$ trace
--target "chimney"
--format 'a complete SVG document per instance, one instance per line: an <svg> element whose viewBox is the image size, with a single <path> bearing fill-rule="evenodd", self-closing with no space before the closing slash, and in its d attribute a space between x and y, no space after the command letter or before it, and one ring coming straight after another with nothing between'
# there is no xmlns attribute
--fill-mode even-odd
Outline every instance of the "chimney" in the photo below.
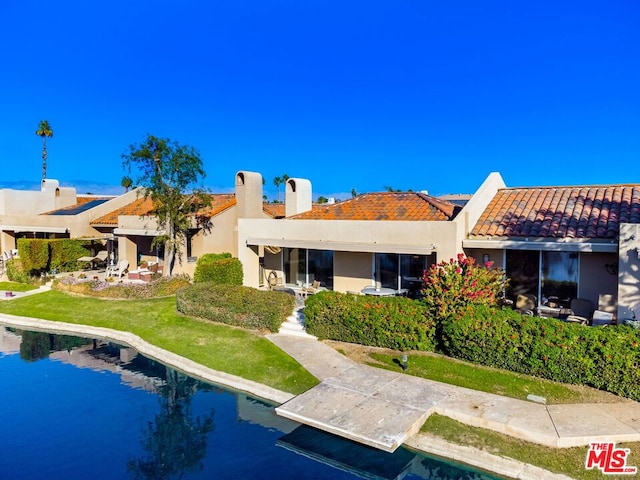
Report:
<svg viewBox="0 0 640 480"><path fill-rule="evenodd" d="M261 174L254 172L240 171L236 173L235 186L235 194L237 206L237 218L260 218L264 217L263 208L263 199L262 178Z"/></svg>
<svg viewBox="0 0 640 480"><path fill-rule="evenodd" d="M311 183L308 179L294 178L287 179L285 195L285 216L288 217L312 210L312 192Z"/></svg>

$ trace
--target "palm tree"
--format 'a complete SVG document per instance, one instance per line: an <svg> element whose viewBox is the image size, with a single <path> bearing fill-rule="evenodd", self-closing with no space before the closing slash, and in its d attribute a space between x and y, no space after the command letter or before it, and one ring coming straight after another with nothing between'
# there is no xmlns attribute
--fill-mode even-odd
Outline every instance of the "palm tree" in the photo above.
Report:
<svg viewBox="0 0 640 480"><path fill-rule="evenodd" d="M121 182L121 186L125 188L125 193L132 187L133 181L129 176L123 176Z"/></svg>
<svg viewBox="0 0 640 480"><path fill-rule="evenodd" d="M283 182L282 178L278 176L276 176L273 181L274 184L277 188L277 200L279 204L280 202L280 186Z"/></svg>
<svg viewBox="0 0 640 480"><path fill-rule="evenodd" d="M42 137L43 141L42 160L43 158L42 171L42 180L44 181L46 178L46 160L47 156L46 143L46 137L53 137L53 131L47 120L41 121L37 130L36 131L36 135Z"/></svg>

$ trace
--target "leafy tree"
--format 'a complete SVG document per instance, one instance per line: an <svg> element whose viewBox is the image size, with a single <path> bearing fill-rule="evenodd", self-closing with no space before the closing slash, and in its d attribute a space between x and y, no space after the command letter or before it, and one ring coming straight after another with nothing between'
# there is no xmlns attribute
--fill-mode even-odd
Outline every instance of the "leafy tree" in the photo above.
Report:
<svg viewBox="0 0 640 480"><path fill-rule="evenodd" d="M176 259L181 263L182 259L182 247L185 243L188 231L191 227L194 217L201 225L208 226L208 219L204 216L196 216L196 211L211 204L211 200L205 190L197 185L206 175L204 171L200 154L196 149L165 138L159 138L148 134L143 143L130 145L129 151L122 155L123 166L130 172L133 166L139 174L136 184L142 187L143 197L151 199L154 207L154 216L158 219L158 228L164 230L165 234L154 238L152 246L164 245L164 256L165 274L172 275Z"/></svg>
<svg viewBox="0 0 640 480"><path fill-rule="evenodd" d="M39 125L35 133L43 139L43 144L42 157L43 161L42 166L42 180L46 180L46 161L47 157L46 142L47 137L53 138L53 131L50 125L47 120L42 120Z"/></svg>
<svg viewBox="0 0 640 480"><path fill-rule="evenodd" d="M319 196L317 202L321 204L328 203L328 198L324 196Z"/></svg>
<svg viewBox="0 0 640 480"><path fill-rule="evenodd" d="M128 176L123 176L121 181L121 185L124 189L125 187L125 193L128 192L129 188L131 188L133 184L133 180Z"/></svg>
<svg viewBox="0 0 640 480"><path fill-rule="evenodd" d="M354 187L351 191L352 198L358 197L357 196L358 194L355 188Z"/></svg>

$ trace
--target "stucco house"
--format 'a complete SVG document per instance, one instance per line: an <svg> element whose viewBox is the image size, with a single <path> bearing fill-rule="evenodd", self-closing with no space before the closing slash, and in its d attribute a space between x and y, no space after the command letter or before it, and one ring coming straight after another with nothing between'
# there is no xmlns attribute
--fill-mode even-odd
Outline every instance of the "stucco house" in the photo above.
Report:
<svg viewBox="0 0 640 480"><path fill-rule="evenodd" d="M248 215L238 219L238 255L243 264L245 284L256 287L266 284L265 275L274 273L285 284L310 284L315 280L326 288L344 292L351 291L357 292L368 286L384 287L401 291L410 290L416 281L431 264L454 257L461 251L462 241L498 189L505 186L498 174L491 174L465 206L422 193L392 192L364 194L338 203L320 205L312 208L311 182L307 179L291 178L287 180L285 194L285 217L277 220L261 219ZM247 197L246 204L254 203L254 209L258 210L258 200L262 195L262 178L258 173L239 172L236 177L236 186L241 182Z"/></svg>
<svg viewBox="0 0 640 480"><path fill-rule="evenodd" d="M567 305L572 298L584 298L590 300L596 308L609 309L618 319L631 318L635 312L640 314L640 185L604 185L600 186L578 186L503 188L497 192L462 243L464 251L475 258L489 260L505 270L511 281L507 294L512 298L519 294L530 294L536 297L538 306L543 306L552 298L560 305ZM606 298L610 305L602 305L602 298Z"/></svg>

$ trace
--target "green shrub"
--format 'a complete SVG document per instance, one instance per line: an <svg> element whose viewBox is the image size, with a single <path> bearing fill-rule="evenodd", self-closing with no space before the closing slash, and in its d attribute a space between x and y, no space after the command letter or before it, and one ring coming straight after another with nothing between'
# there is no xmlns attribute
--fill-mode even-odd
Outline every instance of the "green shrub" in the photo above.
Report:
<svg viewBox="0 0 640 480"><path fill-rule="evenodd" d="M640 401L640 331L624 326L601 328L563 322L555 319L523 316L513 310L493 308L483 305L469 307L445 321L442 328L444 353L453 357L565 383L587 385Z"/></svg>
<svg viewBox="0 0 640 480"><path fill-rule="evenodd" d="M79 257L91 255L91 251L87 248L90 243L88 240L80 239L18 239L17 243L23 270L30 276L39 277L41 273L55 270L59 272L65 272L77 270L79 266L77 260Z"/></svg>
<svg viewBox="0 0 640 480"><path fill-rule="evenodd" d="M225 285L242 285L243 281L243 275L242 264L238 259L234 258L228 253L220 254L204 254L198 260L194 273L194 283L210 282Z"/></svg>
<svg viewBox="0 0 640 480"><path fill-rule="evenodd" d="M457 259L450 259L431 266L424 276L425 286L422 292L423 297L422 301L428 306L432 315L438 320L443 320L458 310L464 308L468 305L476 305L480 304L495 306L500 302L505 286L505 279L503 270L491 268L491 262L482 267L478 266L472 257L467 257L463 254L458 254Z"/></svg>
<svg viewBox="0 0 640 480"><path fill-rule="evenodd" d="M428 311L423 303L402 297L394 297L380 298L368 296L358 296L328 291L318 293L309 297L304 310L308 332L322 339L329 339L365 345L383 347L398 350L421 350L430 351L434 349L434 323L428 315Z"/></svg>
<svg viewBox="0 0 640 480"><path fill-rule="evenodd" d="M14 258L9 260L5 263L6 273L9 280L14 282L23 283L30 283L29 277L22 267L22 263L20 258Z"/></svg>
<svg viewBox="0 0 640 480"><path fill-rule="evenodd" d="M91 256L91 250L89 249L87 240L73 239L54 239L48 241L50 250L49 271L54 270L61 272L68 272L78 270L79 266L77 259L84 256ZM81 266L85 266L84 262Z"/></svg>
<svg viewBox="0 0 640 480"><path fill-rule="evenodd" d="M291 295L284 292L274 291L263 291L248 287L233 285L218 285L211 282L194 284L177 292L176 297L177 310L184 314L249 329L268 330L272 332L278 332L282 323L293 311L295 304L295 298Z"/></svg>

